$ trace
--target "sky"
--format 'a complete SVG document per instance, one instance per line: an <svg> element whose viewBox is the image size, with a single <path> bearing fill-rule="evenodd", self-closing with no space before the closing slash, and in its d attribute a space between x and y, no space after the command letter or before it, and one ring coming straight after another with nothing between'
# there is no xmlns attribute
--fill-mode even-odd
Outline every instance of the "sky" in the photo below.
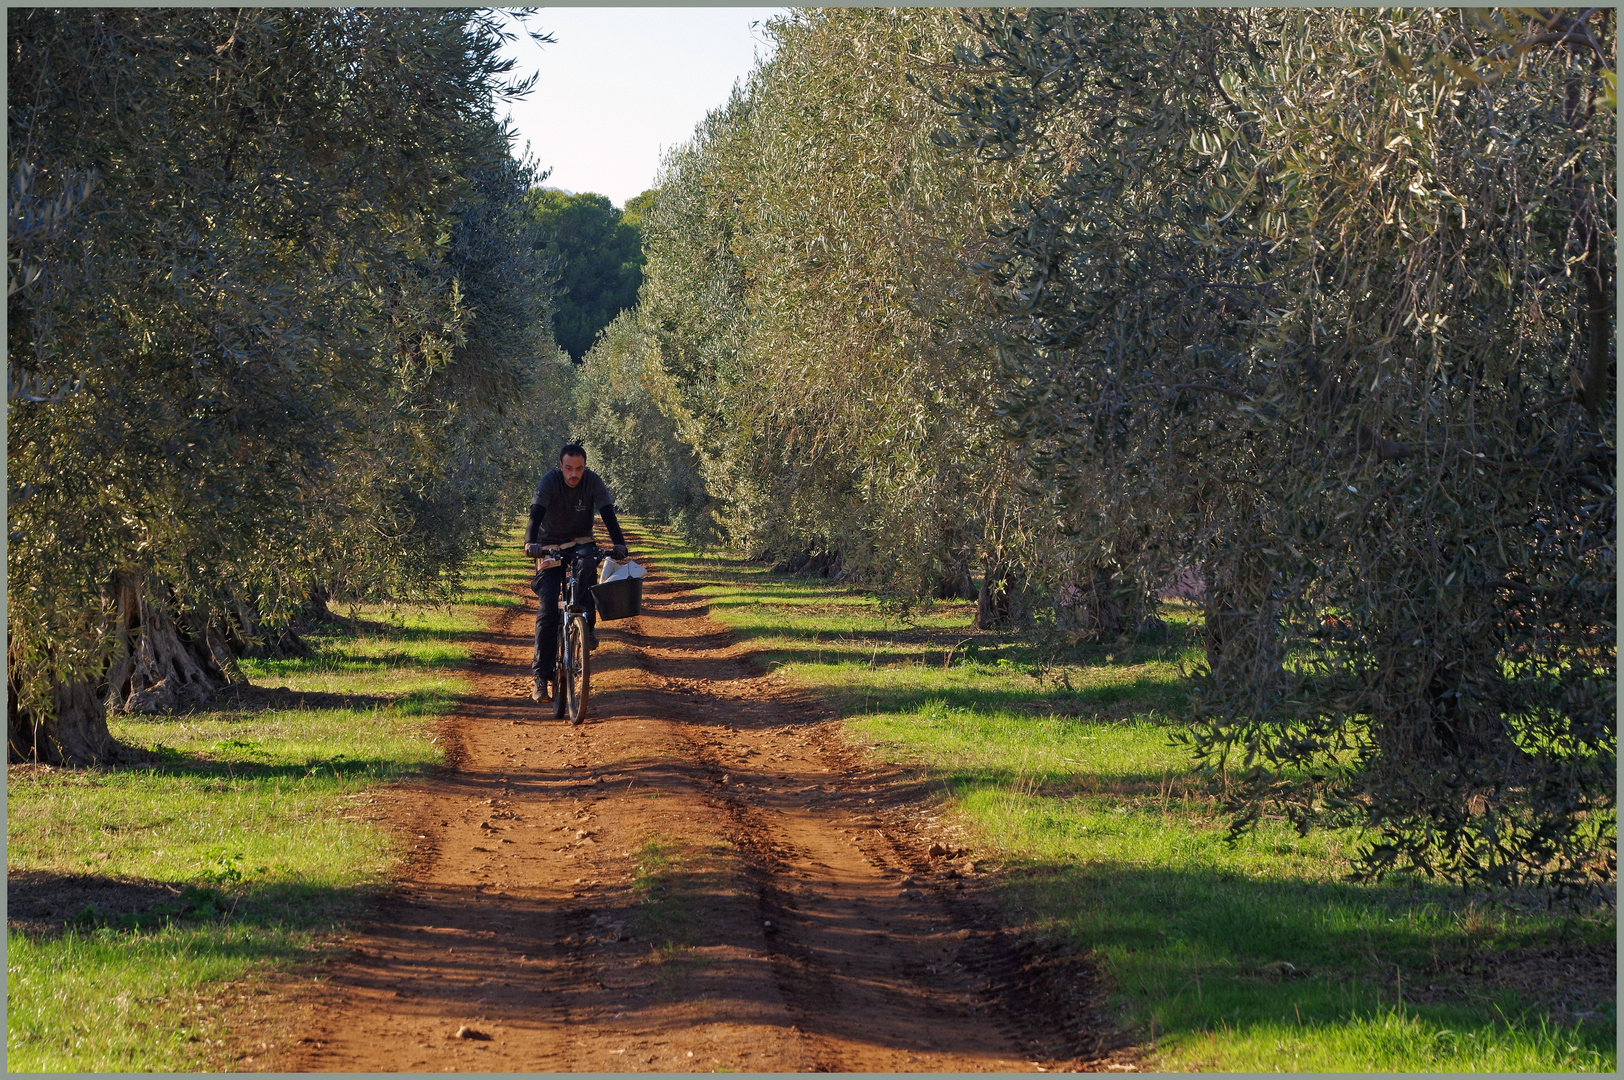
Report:
<svg viewBox="0 0 1624 1080"><path fill-rule="evenodd" d="M748 74L757 58L770 56L770 40L762 24L787 8L568 8L541 8L527 21L531 29L551 33L556 43L539 46L522 34L505 49L518 63L513 76L540 75L529 96L509 107L518 136L514 150L522 155L527 141L537 163L553 170L543 184L576 192L593 191L607 196L618 207L654 184L663 151L687 141L707 113L725 102L735 82Z"/></svg>

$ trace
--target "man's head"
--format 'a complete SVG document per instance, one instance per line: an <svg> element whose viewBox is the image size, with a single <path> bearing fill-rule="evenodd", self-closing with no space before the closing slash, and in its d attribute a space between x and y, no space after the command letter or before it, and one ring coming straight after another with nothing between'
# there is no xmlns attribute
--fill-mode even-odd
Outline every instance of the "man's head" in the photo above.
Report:
<svg viewBox="0 0 1624 1080"><path fill-rule="evenodd" d="M563 446L560 452L559 466L567 486L573 488L580 484L586 468L586 452L580 444L570 443Z"/></svg>

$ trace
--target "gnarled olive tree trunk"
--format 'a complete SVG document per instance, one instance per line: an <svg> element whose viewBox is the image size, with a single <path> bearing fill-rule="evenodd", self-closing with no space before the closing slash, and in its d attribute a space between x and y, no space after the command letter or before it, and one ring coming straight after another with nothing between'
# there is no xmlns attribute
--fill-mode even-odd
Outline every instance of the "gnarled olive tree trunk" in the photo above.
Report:
<svg viewBox="0 0 1624 1080"><path fill-rule="evenodd" d="M111 764L130 759L132 750L115 740L108 729L104 685L87 681L54 684L50 690L51 710L37 714L18 708L19 693L16 685L8 687L8 760L12 762L33 762L52 765L86 766Z"/></svg>
<svg viewBox="0 0 1624 1080"><path fill-rule="evenodd" d="M983 565L982 583L977 598L977 612L973 626L978 630L1013 629L1022 625L1031 614L1031 606L1013 566L989 554Z"/></svg>
<svg viewBox="0 0 1624 1080"><path fill-rule="evenodd" d="M232 659L231 664L222 664L222 670L232 682L238 681L241 675L235 665L235 657L265 658L310 657L314 651L299 635L295 625L284 622L279 625L267 626L260 614L239 598L233 605L235 622L202 624L199 632L205 635L217 632L228 646ZM300 619L303 623L328 623L341 622L327 606L328 589L314 586Z"/></svg>
<svg viewBox="0 0 1624 1080"><path fill-rule="evenodd" d="M109 708L116 713L159 713L207 706L222 688L243 680L224 627L203 615L176 616L166 589L135 574L125 574L118 580L117 633L122 647L107 679Z"/></svg>
<svg viewBox="0 0 1624 1080"><path fill-rule="evenodd" d="M49 706L35 710L19 708L20 688L13 684L8 695L8 759L14 762L31 761L54 765L83 766L115 764L138 759L139 752L116 741L108 728L110 713L161 713L208 706L226 686L247 681L237 665L236 656L259 649L279 656L309 652L290 627L268 638L251 608L238 608L244 622L241 628L199 612L176 614L169 589L132 570L114 576L111 630L117 644L111 660L100 678L56 683L48 691Z"/></svg>
<svg viewBox="0 0 1624 1080"><path fill-rule="evenodd" d="M1204 646L1212 683L1250 704L1239 711L1262 716L1273 706L1272 695L1281 686L1283 674L1278 605L1269 593L1274 574L1251 552L1229 552L1221 557L1210 558L1203 563Z"/></svg>
<svg viewBox="0 0 1624 1080"><path fill-rule="evenodd" d="M1110 640L1136 629L1144 617L1145 602L1136 589L1112 568L1101 567L1064 584L1058 591L1055 599L1057 627L1074 642Z"/></svg>

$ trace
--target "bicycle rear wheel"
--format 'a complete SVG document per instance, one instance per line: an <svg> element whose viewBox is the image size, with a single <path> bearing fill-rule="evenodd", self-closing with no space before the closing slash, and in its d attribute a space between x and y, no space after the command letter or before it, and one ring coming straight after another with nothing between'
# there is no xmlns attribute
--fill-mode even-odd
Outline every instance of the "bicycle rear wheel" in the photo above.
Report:
<svg viewBox="0 0 1624 1080"><path fill-rule="evenodd" d="M589 652L586 639L586 626L584 618L577 616L569 619L566 627L568 663L567 670L561 668L560 675L567 696L566 717L572 725L580 725L585 715L589 694Z"/></svg>

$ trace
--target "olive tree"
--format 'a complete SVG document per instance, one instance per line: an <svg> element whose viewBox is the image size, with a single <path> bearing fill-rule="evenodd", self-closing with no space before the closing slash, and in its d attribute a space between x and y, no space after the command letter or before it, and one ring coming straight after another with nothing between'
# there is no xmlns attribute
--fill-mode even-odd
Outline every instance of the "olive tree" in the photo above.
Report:
<svg viewBox="0 0 1624 1080"><path fill-rule="evenodd" d="M1526 881L1558 889L1613 877L1615 764L1613 247L1615 134L1611 14L1544 12L1526 22L1459 12L1253 11L1037 11L976 16L984 41L961 56L981 81L946 100L961 122L947 141L978 154L1059 171L1053 195L1017 204L1004 231L1006 386L999 397L1032 464L1054 492L1097 521L1100 540L1137 535L1121 552L1144 565L1184 558L1205 568L1208 665L1195 681L1196 753L1211 766L1237 765L1237 830L1274 806L1303 828L1330 818L1370 830L1359 871L1374 876L1399 867L1502 886Z"/></svg>
<svg viewBox="0 0 1624 1080"><path fill-rule="evenodd" d="M898 598L975 595L978 575L986 623L1011 617L1022 583L1062 574L1053 552L1062 539L1052 507L1026 498L995 416L991 288L974 264L991 250L988 232L1018 179L1007 167L957 158L931 140L941 114L928 88L957 78L953 51L974 36L952 13L932 10L802 10L769 26L778 43L774 54L669 162L644 227L648 255L642 321L658 339L683 437L700 450L705 480L731 536L746 549L805 561L806 555Z"/></svg>
<svg viewBox="0 0 1624 1080"><path fill-rule="evenodd" d="M530 172L512 163L491 109L506 70L494 21L456 11L31 9L9 20L9 162L14 193L8 250L8 347L15 385L71 384L80 391L53 403L28 394L8 402L12 540L9 549L8 699L11 754L78 763L116 759L105 709L162 709L202 702L235 675L234 655L328 588L418 585L452 567L496 507L490 485L463 486L487 466L491 442L523 440L502 409L523 413L544 369L546 308L513 261L534 245L518 229Z"/></svg>
<svg viewBox="0 0 1624 1080"><path fill-rule="evenodd" d="M710 516L710 499L701 480L699 457L694 448L678 438L676 423L661 402L668 402L673 388L661 365L654 338L641 323L638 308L620 312L585 357L575 384L574 431L616 498L616 506L653 523L676 526L688 539L704 541L714 536L715 525Z"/></svg>

